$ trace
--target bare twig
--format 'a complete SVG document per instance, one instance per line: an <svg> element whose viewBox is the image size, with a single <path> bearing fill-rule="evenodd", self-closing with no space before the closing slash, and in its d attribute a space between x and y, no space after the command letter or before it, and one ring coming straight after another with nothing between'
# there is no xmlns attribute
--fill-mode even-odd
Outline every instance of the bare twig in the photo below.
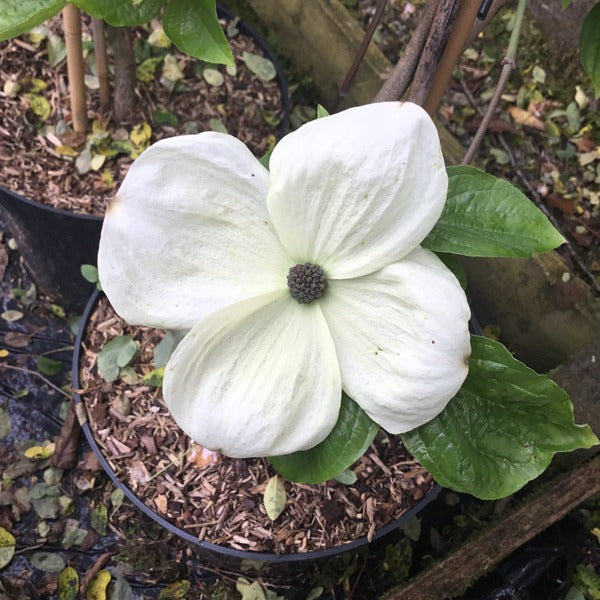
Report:
<svg viewBox="0 0 600 600"><path fill-rule="evenodd" d="M458 12L459 0L442 0L440 2L418 65L408 95L408 100L422 106L429 93L436 70L450 34L451 28Z"/></svg>
<svg viewBox="0 0 600 600"><path fill-rule="evenodd" d="M81 32L81 16L80 9L71 4L67 4L62 13L66 48L70 101L72 116L73 128L76 132L85 133L87 128L87 118L86 97Z"/></svg>
<svg viewBox="0 0 600 600"><path fill-rule="evenodd" d="M28 374L36 377L40 379L47 385L70 400L72 396L54 384L45 377L40 373L23 367L19 367L11 365L4 364L0 364L0 369L7 369L16 371Z"/></svg>
<svg viewBox="0 0 600 600"><path fill-rule="evenodd" d="M111 98L106 43L104 21L96 18L91 18L91 24L96 68L99 84L100 107L103 111L107 111L110 107Z"/></svg>
<svg viewBox="0 0 600 600"><path fill-rule="evenodd" d="M337 95L330 106L330 112L336 112L341 102L346 95L353 81L357 71L364 58L365 54L383 14L385 8L387 4L387 0L378 0L376 10L369 24L362 41L358 49L353 62L349 70L340 87Z"/></svg>
<svg viewBox="0 0 600 600"><path fill-rule="evenodd" d="M514 23L505 57L502 62L502 70L495 91L480 125L463 159L462 164L469 164L472 160L483 139L500 99L512 71L515 66L515 57L523 21L525 10L527 0L519 0L515 17Z"/></svg>
<svg viewBox="0 0 600 600"><path fill-rule="evenodd" d="M494 136L503 147L509 158L512 168L531 198L539 209L543 212L552 224L561 234L566 239L567 237L561 224L552 214L544 203L541 197L529 181L529 180L520 168L511 148L501 133L495 133ZM565 248L571 259L581 274L584 275L588 283L596 292L600 294L600 284L573 247L571 243L567 241ZM479 105L465 82L461 80L462 89L470 103L479 114L483 116L484 112Z"/></svg>
<svg viewBox="0 0 600 600"><path fill-rule="evenodd" d="M429 0L423 9L418 23L401 57L390 73L385 82L373 100L375 102L390 101L399 100L408 88L412 79L424 46L430 31L432 23L436 13L437 4L434 0Z"/></svg>

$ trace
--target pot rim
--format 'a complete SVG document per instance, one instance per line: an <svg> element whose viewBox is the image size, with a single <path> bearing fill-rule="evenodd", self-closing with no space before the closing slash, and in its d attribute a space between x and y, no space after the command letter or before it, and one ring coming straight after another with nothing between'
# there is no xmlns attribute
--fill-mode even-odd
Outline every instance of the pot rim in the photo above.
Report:
<svg viewBox="0 0 600 600"><path fill-rule="evenodd" d="M240 19L236 25L241 32L251 38L265 55L274 65L276 72L276 79L281 95L282 119L277 130L276 138L278 142L285 134L288 128L290 116L290 101L287 80L277 58L263 37L244 21ZM78 213L44 204L43 202L33 200L0 184L0 201L3 195L10 196L15 200L23 202L33 208L38 208L44 211L86 221L103 221L103 215L97 215L82 213ZM231 21L236 18L235 14L217 2L217 13L220 18L224 18Z"/></svg>
<svg viewBox="0 0 600 600"><path fill-rule="evenodd" d="M239 550L222 546L206 541L201 541L191 534L168 521L153 510L146 504L118 477L95 440L88 422L85 406L79 394L75 391L73 395L75 405L81 405L86 419L81 425L88 442L102 466L113 482L138 509L168 531L196 547L222 557L244 560L263 561L267 563L298 563L335 557L346 552L368 546L371 542L364 536L355 540L330 548L295 554L280 554ZM81 318L74 345L72 368L73 389L80 390L79 366L82 344L90 317L103 292L97 289L92 293ZM398 518L391 521L376 532L371 541L375 541L400 527L436 498L442 489L441 485L437 484L421 500Z"/></svg>

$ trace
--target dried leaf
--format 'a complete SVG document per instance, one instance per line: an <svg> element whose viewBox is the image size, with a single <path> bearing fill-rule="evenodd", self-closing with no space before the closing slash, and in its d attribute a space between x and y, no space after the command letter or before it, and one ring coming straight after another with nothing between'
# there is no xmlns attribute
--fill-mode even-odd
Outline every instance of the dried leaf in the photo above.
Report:
<svg viewBox="0 0 600 600"><path fill-rule="evenodd" d="M221 459L221 455L217 452L212 451L200 445L194 445L188 455L189 462L194 464L197 467L201 469L209 465L218 463Z"/></svg>
<svg viewBox="0 0 600 600"><path fill-rule="evenodd" d="M77 462L77 450L81 428L76 415L74 401L70 400L67 416L59 434L55 439L55 451L51 461L52 466L62 469L69 469L74 467Z"/></svg>
<svg viewBox="0 0 600 600"><path fill-rule="evenodd" d="M543 131L545 130L545 125L543 121L542 121L530 112L524 109L520 108L516 106L510 106L508 110L510 115L515 121L518 124Z"/></svg>
<svg viewBox="0 0 600 600"><path fill-rule="evenodd" d="M11 309L3 312L0 315L1 318L6 321L11 322L17 321L23 318L24 314L20 311Z"/></svg>
<svg viewBox="0 0 600 600"><path fill-rule="evenodd" d="M282 480L277 476L273 476L269 480L265 489L263 501L268 517L274 522L281 514L285 508L286 500L286 491Z"/></svg>

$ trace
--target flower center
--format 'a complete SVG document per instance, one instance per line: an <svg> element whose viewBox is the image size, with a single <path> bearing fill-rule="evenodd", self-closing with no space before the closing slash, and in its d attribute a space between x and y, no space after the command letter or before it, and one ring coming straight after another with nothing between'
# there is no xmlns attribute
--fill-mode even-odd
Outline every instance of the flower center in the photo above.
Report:
<svg viewBox="0 0 600 600"><path fill-rule="evenodd" d="M298 264L290 268L287 278L288 286L291 294L296 301L301 304L308 303L320 298L325 294L328 286L328 282L322 269L317 265L310 263Z"/></svg>

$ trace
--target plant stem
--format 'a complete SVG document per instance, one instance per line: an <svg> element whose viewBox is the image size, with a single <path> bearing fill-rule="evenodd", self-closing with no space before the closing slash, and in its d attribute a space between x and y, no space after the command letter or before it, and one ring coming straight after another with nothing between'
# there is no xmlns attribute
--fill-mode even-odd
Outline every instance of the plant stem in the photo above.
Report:
<svg viewBox="0 0 600 600"><path fill-rule="evenodd" d="M437 4L434 0L429 0L423 9L418 23L401 57L389 74L385 82L373 100L375 102L390 101L399 100L408 88L412 79L422 51L430 31L433 20L436 13Z"/></svg>
<svg viewBox="0 0 600 600"><path fill-rule="evenodd" d="M87 129L87 118L86 97L81 32L81 14L79 9L71 4L67 4L62 13L66 50L70 100L73 128L76 132L85 133Z"/></svg>
<svg viewBox="0 0 600 600"><path fill-rule="evenodd" d="M464 50L481 4L481 0L465 0L460 4L458 15L440 61L435 72L431 86L424 105L425 110L432 116L436 113L444 93L452 76L453 70Z"/></svg>
<svg viewBox="0 0 600 600"><path fill-rule="evenodd" d="M451 27L456 17L460 3L459 0L442 0L440 2L421 56L408 95L408 101L413 102L422 106L429 93L436 70L450 34Z"/></svg>
<svg viewBox="0 0 600 600"><path fill-rule="evenodd" d="M94 48L96 71L99 82L99 86L100 106L103 111L107 111L110 107L111 99L107 53L104 21L96 18L91 18L91 25Z"/></svg>
<svg viewBox="0 0 600 600"><path fill-rule="evenodd" d="M527 0L519 0L515 15L515 19L506 54L502 62L502 70L496 88L480 125L463 159L462 164L469 164L472 160L483 139L508 80L512 70L515 66L515 59L526 6Z"/></svg>
<svg viewBox="0 0 600 600"><path fill-rule="evenodd" d="M129 121L133 115L135 103L136 66L130 30L126 27L115 27L108 25L107 30L108 38L113 50L115 71L114 76L114 88L113 107L117 121L121 123Z"/></svg>
<svg viewBox="0 0 600 600"><path fill-rule="evenodd" d="M364 58L365 54L383 14L385 8L387 4L387 0L378 0L378 2L375 13L372 18L367 29L350 68L340 87L337 95L330 106L330 112L336 112L340 103L345 97Z"/></svg>

